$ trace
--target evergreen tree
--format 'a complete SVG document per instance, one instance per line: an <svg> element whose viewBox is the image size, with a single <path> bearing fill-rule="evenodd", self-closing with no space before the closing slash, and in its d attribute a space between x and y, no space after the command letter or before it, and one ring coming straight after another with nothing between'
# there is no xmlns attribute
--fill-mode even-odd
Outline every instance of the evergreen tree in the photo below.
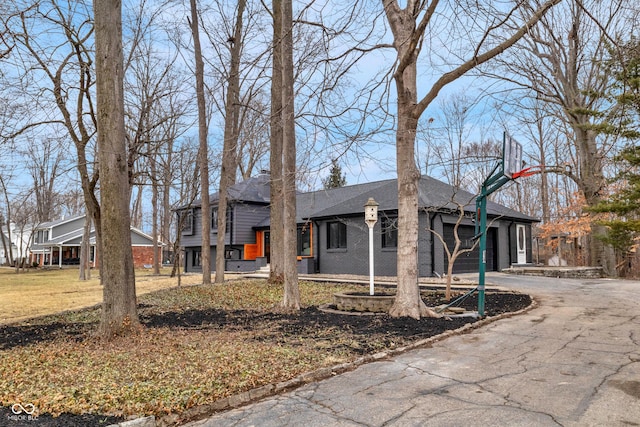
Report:
<svg viewBox="0 0 640 427"><path fill-rule="evenodd" d="M640 73L640 41L634 37L613 55L609 65L614 79L609 95L613 105L605 121L599 127L600 132L619 136L628 140L629 144L614 158L620 170L613 180L617 187L609 198L590 210L594 212L609 214L609 219L600 222L610 229L609 236L604 240L615 248L619 255L626 256L632 247L636 238L640 235L640 143Z"/></svg>
<svg viewBox="0 0 640 427"><path fill-rule="evenodd" d="M346 185L346 174L343 173L341 167L336 159L332 159L332 164L329 176L323 179L323 184L325 189L329 189L338 188L342 187Z"/></svg>

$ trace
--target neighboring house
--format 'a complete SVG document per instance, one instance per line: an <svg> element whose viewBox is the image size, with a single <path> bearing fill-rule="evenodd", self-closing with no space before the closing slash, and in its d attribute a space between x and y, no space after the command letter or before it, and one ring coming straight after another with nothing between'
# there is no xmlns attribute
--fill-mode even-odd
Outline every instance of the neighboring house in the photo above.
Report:
<svg viewBox="0 0 640 427"><path fill-rule="evenodd" d="M9 259L9 245L11 245L11 252L14 261L22 259L28 260L30 256L30 245L32 229L32 226L28 225L23 227L20 227L13 223L10 223L8 231L5 224L1 231L4 236L4 240L7 247L7 253L5 253L5 248L0 241L0 265L3 265L7 263Z"/></svg>
<svg viewBox="0 0 640 427"><path fill-rule="evenodd" d="M364 205L370 196L379 203L378 221L374 228L375 275L396 276L397 236L397 179L297 194L298 247L298 270L302 273L347 274L368 275L368 229L364 221ZM419 182L418 268L420 277L441 275L447 271L447 259L443 244L430 232L429 228L440 234L452 247L454 226L458 218L452 199L465 205L465 218L458 231L464 245L471 247L475 233L473 218L475 213L475 197L471 194L429 177L422 177ZM270 255L269 206L269 176L264 174L234 185L229 191L229 201L225 253L227 271L252 271L268 263ZM487 271L498 271L514 264L532 263L531 225L538 220L493 202L488 202ZM178 215L187 215L180 241L185 253L184 271L201 271L201 206L196 202L191 207L179 210ZM454 273L478 272L479 257L477 249L459 257L454 266ZM212 247L211 256L214 261L216 252L218 194L211 194Z"/></svg>
<svg viewBox="0 0 640 427"><path fill-rule="evenodd" d="M5 252L5 248L0 241L0 265L4 265L8 263L9 259L9 250L15 258L18 250L15 244L10 240L5 231L5 229L0 231L3 235L6 248L6 254Z"/></svg>
<svg viewBox="0 0 640 427"><path fill-rule="evenodd" d="M86 215L81 215L65 219L43 223L36 227L33 234L33 242L31 246L31 260L41 266L58 266L79 264ZM153 238L139 230L131 226L131 236L134 265L139 268L149 265L153 263ZM94 268L99 260L99 254L96 254L95 230L92 225L90 233L90 261Z"/></svg>

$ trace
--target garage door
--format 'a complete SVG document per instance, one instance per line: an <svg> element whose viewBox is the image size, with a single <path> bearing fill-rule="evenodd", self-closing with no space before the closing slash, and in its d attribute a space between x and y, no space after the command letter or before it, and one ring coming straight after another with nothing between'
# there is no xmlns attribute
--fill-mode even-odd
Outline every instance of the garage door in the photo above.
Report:
<svg viewBox="0 0 640 427"><path fill-rule="evenodd" d="M454 264L453 272L458 273L479 272L479 250L477 246L473 251L462 254L457 259ZM486 271L497 271L496 230L490 227L487 231L487 258ZM473 238L475 234L475 227L471 226L460 226L458 230L458 234L463 243L462 247L470 247L473 243ZM453 248L455 243L454 234L454 224L444 224L443 231L445 241L449 248ZM446 271L448 267L448 262L446 253L443 249L444 262Z"/></svg>

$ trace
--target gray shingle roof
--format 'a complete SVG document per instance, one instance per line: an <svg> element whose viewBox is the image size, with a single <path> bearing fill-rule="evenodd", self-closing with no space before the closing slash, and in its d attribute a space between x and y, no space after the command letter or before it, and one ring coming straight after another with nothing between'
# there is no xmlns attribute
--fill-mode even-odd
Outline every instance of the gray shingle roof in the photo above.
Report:
<svg viewBox="0 0 640 427"><path fill-rule="evenodd" d="M379 210L384 211L398 210L397 179L390 179L381 181L353 185L327 190L321 190L297 194L297 220L301 222L311 219L355 215L363 215L364 211L363 207L369 197L373 197L379 204ZM475 212L475 195L465 190L457 189L450 185L427 176L422 176L418 183L418 209L457 209L456 203L460 203L465 206L465 211ZM236 184L230 188L229 194L232 201L266 204L270 203L270 177L266 173ZM521 213L496 203L487 201L487 213L491 216L502 216L536 223L537 219ZM210 196L211 203L218 201L219 193L215 193ZM197 200L192 206L200 206L201 202ZM261 226L268 226L269 222L267 219Z"/></svg>
<svg viewBox="0 0 640 427"><path fill-rule="evenodd" d="M299 194L297 200L297 214L299 220L306 220L306 219L364 214L364 205L369 197L373 197L379 204L379 210L384 211L398 210L397 179L387 180L307 193ZM465 211L475 212L475 195L465 190L456 189L452 186L430 177L424 176L418 181L418 209L457 209L457 205L450 200L465 205ZM537 219L488 200L487 205L487 213L491 216L503 216L533 222Z"/></svg>

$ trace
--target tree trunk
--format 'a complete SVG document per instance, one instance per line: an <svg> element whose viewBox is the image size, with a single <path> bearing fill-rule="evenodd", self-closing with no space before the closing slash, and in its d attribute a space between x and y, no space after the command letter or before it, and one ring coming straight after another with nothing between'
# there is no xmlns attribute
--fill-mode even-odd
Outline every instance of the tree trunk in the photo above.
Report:
<svg viewBox="0 0 640 427"><path fill-rule="evenodd" d="M159 184L157 178L156 153L151 153L149 161L150 163L151 180L152 194L152 226L153 248L153 257L152 261L153 267L153 274L158 275L160 274L160 266L161 262L160 257L160 250L158 242L158 223L159 219L158 210L159 193L158 188Z"/></svg>
<svg viewBox="0 0 640 427"><path fill-rule="evenodd" d="M394 80L396 84L397 103L396 160L397 164L398 202L397 294L389 313L393 318L406 316L418 319L422 317L436 317L436 313L426 307L420 296L418 280L418 232L419 228L418 217L418 182L420 175L415 159L415 142L418 122L417 101L417 58L414 46L410 44L415 26L415 19L409 11L400 9L384 2L386 12L394 34L394 46L404 64L395 71Z"/></svg>
<svg viewBox="0 0 640 427"><path fill-rule="evenodd" d="M438 95L444 86L456 80L469 71L498 55L521 39L558 0L549 0L533 13L529 20L521 25L513 34L498 45L491 48L484 52L480 52L487 33L480 37L475 48L471 49L470 58L437 79L419 102L417 96L417 62L424 39L426 30L436 12L438 1L427 3L414 0L407 1L405 9L401 9L397 0L381 0L393 37L393 46L398 54L395 63L396 69L393 76L396 85L397 104L396 156L398 180L398 244L397 263L398 289L394 304L390 310L390 314L397 317L406 316L417 318L437 315L426 307L420 297L418 283L417 251L418 233L418 196L417 185L420 175L416 163L414 151L418 120L425 110Z"/></svg>
<svg viewBox="0 0 640 427"><path fill-rule="evenodd" d="M80 257L79 280L91 280L90 263L90 233L92 222L92 218L90 214L87 209L85 216L85 223L83 229L83 233L81 246L80 253Z"/></svg>
<svg viewBox="0 0 640 427"><path fill-rule="evenodd" d="M403 83L407 80L415 82L415 66L408 67L404 77L396 79L396 84L398 88L398 124L396 140L396 147L398 182L398 216L397 291L396 298L389 312L390 316L397 317L407 316L418 319L422 317L432 317L436 314L428 309L421 299L418 282L417 251L419 226L418 221L418 195L417 186L420 175L415 162L414 152L417 121L413 116L412 105L415 105L416 93L416 86L408 87Z"/></svg>
<svg viewBox="0 0 640 427"><path fill-rule="evenodd" d="M237 156L238 134L239 99L240 89L240 58L242 50L242 39L243 17L246 0L238 0L238 6L233 40L231 48L231 61L225 110L225 121L221 172L219 193L216 254L216 268L215 283L224 283L225 257L225 241L227 217L228 195L228 190L235 182L238 163Z"/></svg>
<svg viewBox="0 0 640 427"><path fill-rule="evenodd" d="M134 268L131 244L128 191L122 191L129 188L125 138L123 72L122 29L121 2L117 0L95 1L96 77L98 141L98 151L101 185L100 189L102 226L101 278L103 288L103 303L100 329L102 336L109 337L129 331L139 325L137 311Z"/></svg>
<svg viewBox="0 0 640 427"><path fill-rule="evenodd" d="M301 302L298 282L297 265L297 235L296 212L296 150L295 127L294 96L293 38L292 0L283 0L282 17L283 21L282 28L282 93L283 153L283 162L284 240L284 290L283 307L299 311Z"/></svg>
<svg viewBox="0 0 640 427"><path fill-rule="evenodd" d="M284 224L283 165L283 142L282 93L283 80L282 69L282 0L273 0L273 19L274 23L273 30L273 64L271 88L271 115L270 119L271 127L270 143L271 147L270 154L270 270L269 283L284 284Z"/></svg>
<svg viewBox="0 0 640 427"><path fill-rule="evenodd" d="M575 135L579 156L580 178L578 184L585 197L587 206L596 206L602 199L602 191L607 186L603 173L602 161L598 153L595 131L584 129L584 124L577 123L572 125ZM588 239L589 249L589 265L602 267L607 276L617 276L615 252L612 246L604 242L601 238L608 235L608 229L594 220L591 224L591 232Z"/></svg>
<svg viewBox="0 0 640 427"><path fill-rule="evenodd" d="M196 89L198 113L199 151L198 161L200 170L201 190L201 233L202 237L201 252L201 261L203 273L203 284L207 285L211 285L211 238L210 234L211 230L211 212L209 192L208 144L207 140L208 134L208 127L206 113L206 106L204 86L204 65L201 48L199 34L198 14L196 0L190 0L191 14L191 27L194 44Z"/></svg>

